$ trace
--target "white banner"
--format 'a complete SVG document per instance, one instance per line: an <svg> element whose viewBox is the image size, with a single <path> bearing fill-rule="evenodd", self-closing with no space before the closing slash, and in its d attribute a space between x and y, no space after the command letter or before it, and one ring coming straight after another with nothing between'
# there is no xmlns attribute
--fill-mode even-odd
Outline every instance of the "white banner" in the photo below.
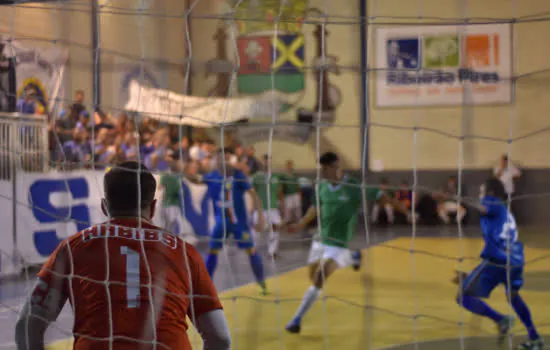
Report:
<svg viewBox="0 0 550 350"><path fill-rule="evenodd" d="M47 49L28 47L18 41L14 41L10 44L5 46L5 55L8 57L16 57L16 76L17 96L20 100L23 96L23 92L28 88L32 88L36 93L39 106L45 110L53 110L58 97L63 97L63 76L68 57L68 50L55 47Z"/></svg>
<svg viewBox="0 0 550 350"><path fill-rule="evenodd" d="M29 264L42 264L53 251L60 241L91 225L103 222L105 218L101 211L101 198L103 194L103 172L83 171L60 173L53 172L45 174L29 173L18 173L17 178L17 247L25 262Z"/></svg>
<svg viewBox="0 0 550 350"><path fill-rule="evenodd" d="M493 25L433 26L380 28L375 31L376 91L376 102L378 107L412 107L416 106L496 104L511 103L512 95L512 65L511 26L507 24L494 24Z"/></svg>
<svg viewBox="0 0 550 350"><path fill-rule="evenodd" d="M103 171L75 171L77 172L61 173L53 172L44 174L32 173L17 173L17 212L16 216L17 248L26 264L42 264L62 240L94 224L100 223L106 219L101 210L101 199L103 195ZM208 236L213 224L213 215L212 202L206 195L206 185L195 184L184 180L182 207L185 229L191 229L197 236ZM0 275L20 272L19 267L9 266L14 247L12 222L13 218L12 211L13 199L11 182L3 181L0 185L0 217L5 233L0 238L0 248L2 255ZM153 221L157 225L162 226L161 215L159 207ZM160 207L160 186L157 195Z"/></svg>
<svg viewBox="0 0 550 350"><path fill-rule="evenodd" d="M182 124L197 127L213 127L221 124L234 122L244 119L272 116L274 110L278 112L281 107L280 99L274 94L267 94L257 98L229 98L207 97L188 96L161 89L150 88L140 85L137 81L132 81L129 86L129 100L124 109L150 115L157 120L171 124Z"/></svg>

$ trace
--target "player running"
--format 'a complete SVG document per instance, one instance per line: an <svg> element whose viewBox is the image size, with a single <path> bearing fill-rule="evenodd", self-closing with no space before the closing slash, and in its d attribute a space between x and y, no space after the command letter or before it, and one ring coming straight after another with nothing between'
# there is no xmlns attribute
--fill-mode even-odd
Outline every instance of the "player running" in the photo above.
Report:
<svg viewBox="0 0 550 350"><path fill-rule="evenodd" d="M495 322L499 333L498 342L502 344L513 325L513 317L500 314L480 299L488 298L493 290L500 284L506 286L510 304L528 331L529 340L521 345L519 349L528 350L539 350L543 348L543 343L533 323L529 309L519 293L523 283L524 254L523 245L518 239L518 233L514 216L508 210L503 202L508 197L500 180L493 178L486 181L481 190L481 224L485 245L481 253L482 263L464 278L456 301L463 307L473 313L489 318ZM510 268L507 270L508 259Z"/></svg>
<svg viewBox="0 0 550 350"><path fill-rule="evenodd" d="M215 221L210 240L210 249L206 261L207 270L212 278L218 263L218 253L223 247L225 239L232 235L239 248L247 251L251 267L256 279L262 290L262 294L267 294L262 258L257 252L249 228L248 215L245 202L245 196L248 192L252 196L255 210L259 213L259 227L264 227L262 206L256 191L252 188L243 171L236 169L237 164L228 165L233 153L231 149L224 149L225 162L218 162L220 166L225 166L225 172L221 169L214 169L201 178L208 188L208 194L213 201Z"/></svg>
<svg viewBox="0 0 550 350"><path fill-rule="evenodd" d="M178 162L171 163L171 173L163 173L160 178L160 185L163 190L162 194L161 209L161 215L164 227L169 232L174 233L178 232L181 237L187 242L193 245L197 244L197 239L191 231L192 229L184 219L181 207L181 197L183 194L182 183L183 179L179 173Z"/></svg>
<svg viewBox="0 0 550 350"><path fill-rule="evenodd" d="M359 186L359 181L342 174L338 156L330 151L320 157L321 170L323 179L318 188L318 195L320 208L316 208L316 199L314 195L313 204L297 225L289 227L291 231L303 230L316 216L320 214L320 240L312 242L308 260L310 267L310 278L313 284L305 293L302 302L293 318L286 326L286 330L292 333L300 333L302 318L318 297L325 282L337 269L352 265L359 270L361 257L360 252L352 252L349 248L349 244L355 233L358 211L361 205L362 192Z"/></svg>
<svg viewBox="0 0 550 350"><path fill-rule="evenodd" d="M268 155L264 155L262 164L260 170L256 172L252 178L252 186L258 194L262 204L264 216L263 222L266 224L262 227L258 227L262 232L269 228L268 254L275 259L278 257L279 238L279 231L281 224L281 217L280 213L285 211L283 210L279 211L278 202L284 203L283 192L283 188L280 174L276 173L271 173L271 159ZM259 211L254 212L254 225L258 226L260 220Z"/></svg>
<svg viewBox="0 0 550 350"><path fill-rule="evenodd" d="M195 248L169 232L151 224L156 205L155 194L156 182L152 174L142 165L136 162L125 162L107 172L104 178L104 197L101 208L110 221L93 226L66 239L59 245L38 274L38 280L22 309L16 325L15 339L18 349L44 349L44 333L51 322L55 321L68 299L74 311L74 349L122 349L151 348L192 349L187 334L188 325L185 318L189 317L203 338L205 349L230 349L230 336L227 322L215 289L202 260ZM190 299L189 295L199 296Z"/></svg>

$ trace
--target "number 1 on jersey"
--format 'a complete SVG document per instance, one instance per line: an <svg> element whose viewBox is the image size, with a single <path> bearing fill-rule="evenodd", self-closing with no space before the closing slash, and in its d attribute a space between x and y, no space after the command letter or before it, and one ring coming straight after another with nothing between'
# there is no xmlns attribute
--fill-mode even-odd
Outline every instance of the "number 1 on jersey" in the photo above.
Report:
<svg viewBox="0 0 550 350"><path fill-rule="evenodd" d="M139 307L140 303L140 257L139 253L131 249L126 246L121 246L121 254L126 256L126 288L127 308L135 308Z"/></svg>

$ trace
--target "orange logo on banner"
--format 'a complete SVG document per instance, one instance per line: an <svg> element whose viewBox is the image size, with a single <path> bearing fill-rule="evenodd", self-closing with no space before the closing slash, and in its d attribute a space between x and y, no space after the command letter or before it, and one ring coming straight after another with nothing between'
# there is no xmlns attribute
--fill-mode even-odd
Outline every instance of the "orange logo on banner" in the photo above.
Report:
<svg viewBox="0 0 550 350"><path fill-rule="evenodd" d="M499 64L499 36L496 34L482 34L478 35L467 35L464 42L466 65L469 68L476 68L498 66Z"/></svg>

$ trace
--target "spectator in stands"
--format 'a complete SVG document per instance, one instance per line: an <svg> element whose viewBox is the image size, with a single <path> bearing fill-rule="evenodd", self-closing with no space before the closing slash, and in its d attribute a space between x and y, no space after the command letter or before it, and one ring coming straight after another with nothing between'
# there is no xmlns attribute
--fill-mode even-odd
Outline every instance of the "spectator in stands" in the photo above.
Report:
<svg viewBox="0 0 550 350"><path fill-rule="evenodd" d="M184 168L184 172L186 177L192 179L197 179L200 177L201 171L201 167L198 161L191 161L187 163L186 163Z"/></svg>
<svg viewBox="0 0 550 350"><path fill-rule="evenodd" d="M193 143L193 144L190 149L189 155L192 160L199 161L199 162L207 155L204 151L202 146L204 142L205 141L198 140Z"/></svg>
<svg viewBox="0 0 550 350"><path fill-rule="evenodd" d="M402 181L400 189L396 192L396 194L395 198L401 203L403 207L411 211L413 199L413 192L409 190L409 186L407 181L405 180L403 181Z"/></svg>
<svg viewBox="0 0 550 350"><path fill-rule="evenodd" d="M153 141L154 151L145 157L145 164L149 169L153 169L159 171L168 171L170 168L170 164L174 161L173 156L173 151L170 147L170 142L169 131L166 127L158 130L153 137Z"/></svg>
<svg viewBox="0 0 550 350"><path fill-rule="evenodd" d="M248 167L250 175L252 175L257 172L260 168L260 163L256 157L255 156L255 148L251 145L247 148L246 153L246 164Z"/></svg>
<svg viewBox="0 0 550 350"><path fill-rule="evenodd" d="M76 90L74 96L73 103L70 108L72 110L78 115L79 115L84 112L84 113L89 115L89 113L84 111L86 111L86 109L84 105L85 95L84 91L79 89L80 90Z"/></svg>
<svg viewBox="0 0 550 350"><path fill-rule="evenodd" d="M114 135L110 133L108 129L101 129L99 132L95 143L94 154L96 166L99 169L105 168L107 165L111 164L113 160L117 154L117 150L114 141Z"/></svg>
<svg viewBox="0 0 550 350"><path fill-rule="evenodd" d="M21 99L17 102L17 112L27 114L44 114L45 112L44 108L38 100L37 92L34 88L30 87L26 87L23 92Z"/></svg>
<svg viewBox="0 0 550 350"><path fill-rule="evenodd" d="M60 119L56 121L55 126L55 132L59 140L60 145L62 145L66 142L72 140L73 132L77 125L79 121L79 114L75 115L70 109L67 111L62 111L60 114Z"/></svg>
<svg viewBox="0 0 550 350"><path fill-rule="evenodd" d="M213 156L216 152L216 145L214 141L210 139L207 139L204 143L203 148L202 148L206 155L207 156Z"/></svg>
<svg viewBox="0 0 550 350"><path fill-rule="evenodd" d="M152 135L154 134L157 128L155 122L152 118L146 116L142 116L140 120L139 131L140 135L147 134L145 133Z"/></svg>
<svg viewBox="0 0 550 350"><path fill-rule="evenodd" d="M515 192L515 182L519 179L521 175L521 171L513 164L509 160L507 155L502 155L499 166L495 167L493 171L495 176L502 182L507 195L513 196Z"/></svg>
<svg viewBox="0 0 550 350"><path fill-rule="evenodd" d="M127 131L129 120L128 115L125 113L119 113L115 120L115 131L119 134L123 134Z"/></svg>
<svg viewBox="0 0 550 350"><path fill-rule="evenodd" d="M141 135L140 142L141 140L140 147L140 151L141 159L145 159L150 154L154 151L153 138L152 134L148 133L150 132L146 132L139 135Z"/></svg>
<svg viewBox="0 0 550 350"><path fill-rule="evenodd" d="M122 143L121 147L124 157L126 161L141 161L138 158L139 154L139 150L138 139L139 135L135 132L127 132L124 138L124 142Z"/></svg>
<svg viewBox="0 0 550 350"><path fill-rule="evenodd" d="M387 178L382 178L379 185L375 203L372 209L372 214L371 219L374 224L378 223L379 219L380 210L381 208L385 211L387 222L392 225L394 221L394 209L392 203L394 196L394 192L389 189L389 182Z"/></svg>
<svg viewBox="0 0 550 350"><path fill-rule="evenodd" d="M189 162L191 160L190 155L190 145L189 138L185 136L183 136L180 141L175 143L173 148L174 154L174 159L180 161L180 160L185 163L185 162Z"/></svg>
<svg viewBox="0 0 550 350"><path fill-rule="evenodd" d="M456 176L450 176L446 184L443 189L442 193L439 194L438 203L438 214L441 220L446 224L450 224L450 214L455 214L457 222L461 223L465 216L467 212L466 208L459 202L458 197L458 185ZM465 190L463 186L462 187L461 195L464 196L465 194Z"/></svg>
<svg viewBox="0 0 550 350"><path fill-rule="evenodd" d="M114 125L108 117L106 113L101 110L102 109L97 108L94 113L94 129L95 133L99 133L102 129L113 130L114 130Z"/></svg>
<svg viewBox="0 0 550 350"><path fill-rule="evenodd" d="M196 161L191 161L193 162L197 162L195 163L200 164L200 172L201 174L205 174L209 172L212 169L216 168L216 161L217 157L214 155L209 155L201 160L200 162Z"/></svg>
<svg viewBox="0 0 550 350"><path fill-rule="evenodd" d="M68 165L68 168L84 168L91 160L92 150L88 132L84 129L78 128L73 129L73 140L66 141L63 145L62 152L57 158L64 163Z"/></svg>

